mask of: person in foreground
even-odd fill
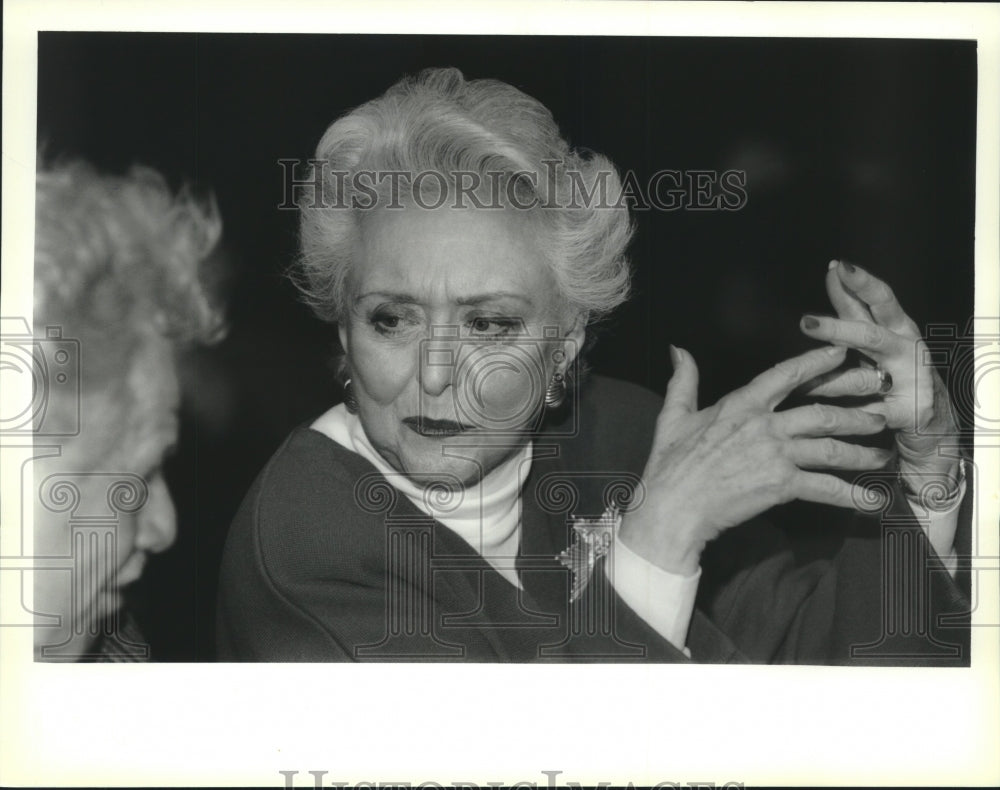
[[[665,401],[637,386],[581,372],[589,326],[627,299],[630,269],[623,254],[632,230],[627,210],[587,201],[603,178],[613,202],[621,180],[608,160],[571,151],[545,107],[509,85],[489,80],[468,81],[455,69],[438,69],[405,80],[332,124],[318,145],[313,172],[324,190],[300,195],[302,244],[297,281],[319,317],[336,323],[343,348],[344,402],[291,434],[258,477],[232,524],[224,555],[218,609],[219,659],[268,661],[615,661],[968,663],[962,628],[943,629],[941,614],[960,621],[969,603],[954,581],[954,543],[965,486],[960,460],[938,451],[957,442],[948,396],[934,370],[916,365],[921,338],[886,284],[861,268],[834,261],[826,271],[826,287],[838,317],[805,317],[801,329],[821,346],[775,366],[710,407],[699,408],[697,363],[687,351],[671,348],[672,373]],[[854,513],[837,555],[801,565],[759,514],[794,498],[831,505]],[[865,396],[854,409],[827,402],[775,411],[794,389],[828,399]],[[855,442],[886,431],[895,438],[892,451]],[[906,624],[883,618],[886,595],[900,605]],[[888,529],[910,548],[893,553],[882,545]],[[846,365],[849,347],[863,352],[871,367]]]
[[[44,408],[35,411],[34,509],[34,641],[36,661],[128,661],[149,659],[149,647],[127,606],[128,586],[140,577],[149,554],[166,550],[176,537],[175,511],[163,474],[164,461],[177,442],[179,397],[176,352],[187,343],[216,341],[222,334],[222,315],[203,276],[222,232],[214,201],[199,202],[186,190],[174,194],[158,171],[137,166],[121,177],[101,174],[81,160],[42,166],[37,173],[34,284],[34,333],[50,373]]]

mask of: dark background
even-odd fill
[[[282,275],[296,253],[296,214],[276,208],[283,202],[282,158],[308,159],[327,125],[348,109],[378,95],[402,75],[429,66],[457,65],[469,78],[492,77],[514,84],[549,106],[571,144],[605,153],[622,171],[633,170],[642,184],[657,169],[746,170],[748,203],[740,212],[637,211],[639,229],[632,246],[636,296],[605,329],[589,360],[595,372],[626,378],[662,393],[670,374],[667,343],[685,346],[700,363],[702,404],[711,402],[775,362],[810,347],[796,326],[803,312],[830,312],[822,282],[828,260],[844,256],[886,278],[915,322],[965,324],[972,315],[976,58],[975,42],[858,40],[314,35],[43,33],[39,36],[38,136],[48,156],[82,156],[107,171],[120,172],[133,163],[151,164],[177,185],[186,182],[218,196],[233,273],[229,302],[230,334],[221,346],[195,354],[184,367],[185,401],[179,452],[167,469],[179,516],[179,540],[170,551],[153,559],[136,593],[139,615],[159,660],[208,660],[212,655],[216,572],[228,523],[253,478],[289,431],[339,400],[329,361],[336,331],[312,318]],[[778,523],[822,531],[830,510],[796,503],[775,513]]]

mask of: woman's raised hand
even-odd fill
[[[625,514],[619,535],[624,544],[648,561],[668,571],[689,575],[697,570],[704,545],[726,529],[739,524],[780,503],[799,499],[845,507],[867,506],[876,511],[885,504],[882,495],[859,488],[827,471],[881,469],[893,455],[887,450],[858,446],[832,437],[877,434],[887,426],[886,416],[861,409],[815,404],[777,412],[773,410],[796,388],[834,370],[844,362],[847,348],[827,345],[780,363],[704,410],[697,408],[698,369],[691,354],[670,347],[674,370],[656,428],[653,445],[644,473],[645,498],[641,505]]]
[[[811,394],[832,397],[847,395],[872,395],[876,400],[862,408],[868,411],[885,415],[888,429],[894,431],[901,472],[914,492],[933,482],[953,483],[957,473],[958,463],[954,456],[938,453],[939,446],[956,446],[957,428],[946,387],[932,365],[927,364],[927,348],[916,325],[905,313],[888,285],[861,268],[842,261],[831,261],[826,276],[826,288],[838,317],[806,316],[802,319],[802,330],[813,339],[856,348],[891,376],[891,385],[880,392],[878,378],[874,369],[856,368],[838,372],[811,389]]]

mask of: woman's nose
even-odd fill
[[[419,371],[421,388],[428,396],[439,396],[453,383],[457,351],[457,343],[448,341],[442,342],[428,340],[422,343]]]
[[[148,499],[142,510],[138,513],[137,532],[135,542],[137,548],[153,553],[163,551],[172,545],[176,537],[176,512],[165,480],[162,473],[157,473],[148,483]]]

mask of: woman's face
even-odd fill
[[[370,441],[387,462],[419,484],[454,476],[464,483],[476,481],[518,450],[538,424],[544,408],[544,392],[554,372],[564,371],[576,353],[584,331],[578,322],[567,321],[539,241],[539,230],[529,214],[513,210],[408,208],[379,210],[365,217],[349,283],[347,315],[340,328],[362,424]]]
[[[160,337],[149,337],[135,353],[127,377],[117,394],[111,387],[83,397],[79,435],[68,440],[52,454],[36,443],[36,459],[33,466],[36,495],[34,505],[34,556],[46,559],[35,573],[34,596],[36,657],[69,660],[86,656],[122,601],[122,589],[139,578],[149,553],[163,551],[173,543],[176,533],[175,510],[163,476],[163,460],[176,441],[179,391],[172,346]],[[145,500],[135,500],[132,495],[145,489]]]

